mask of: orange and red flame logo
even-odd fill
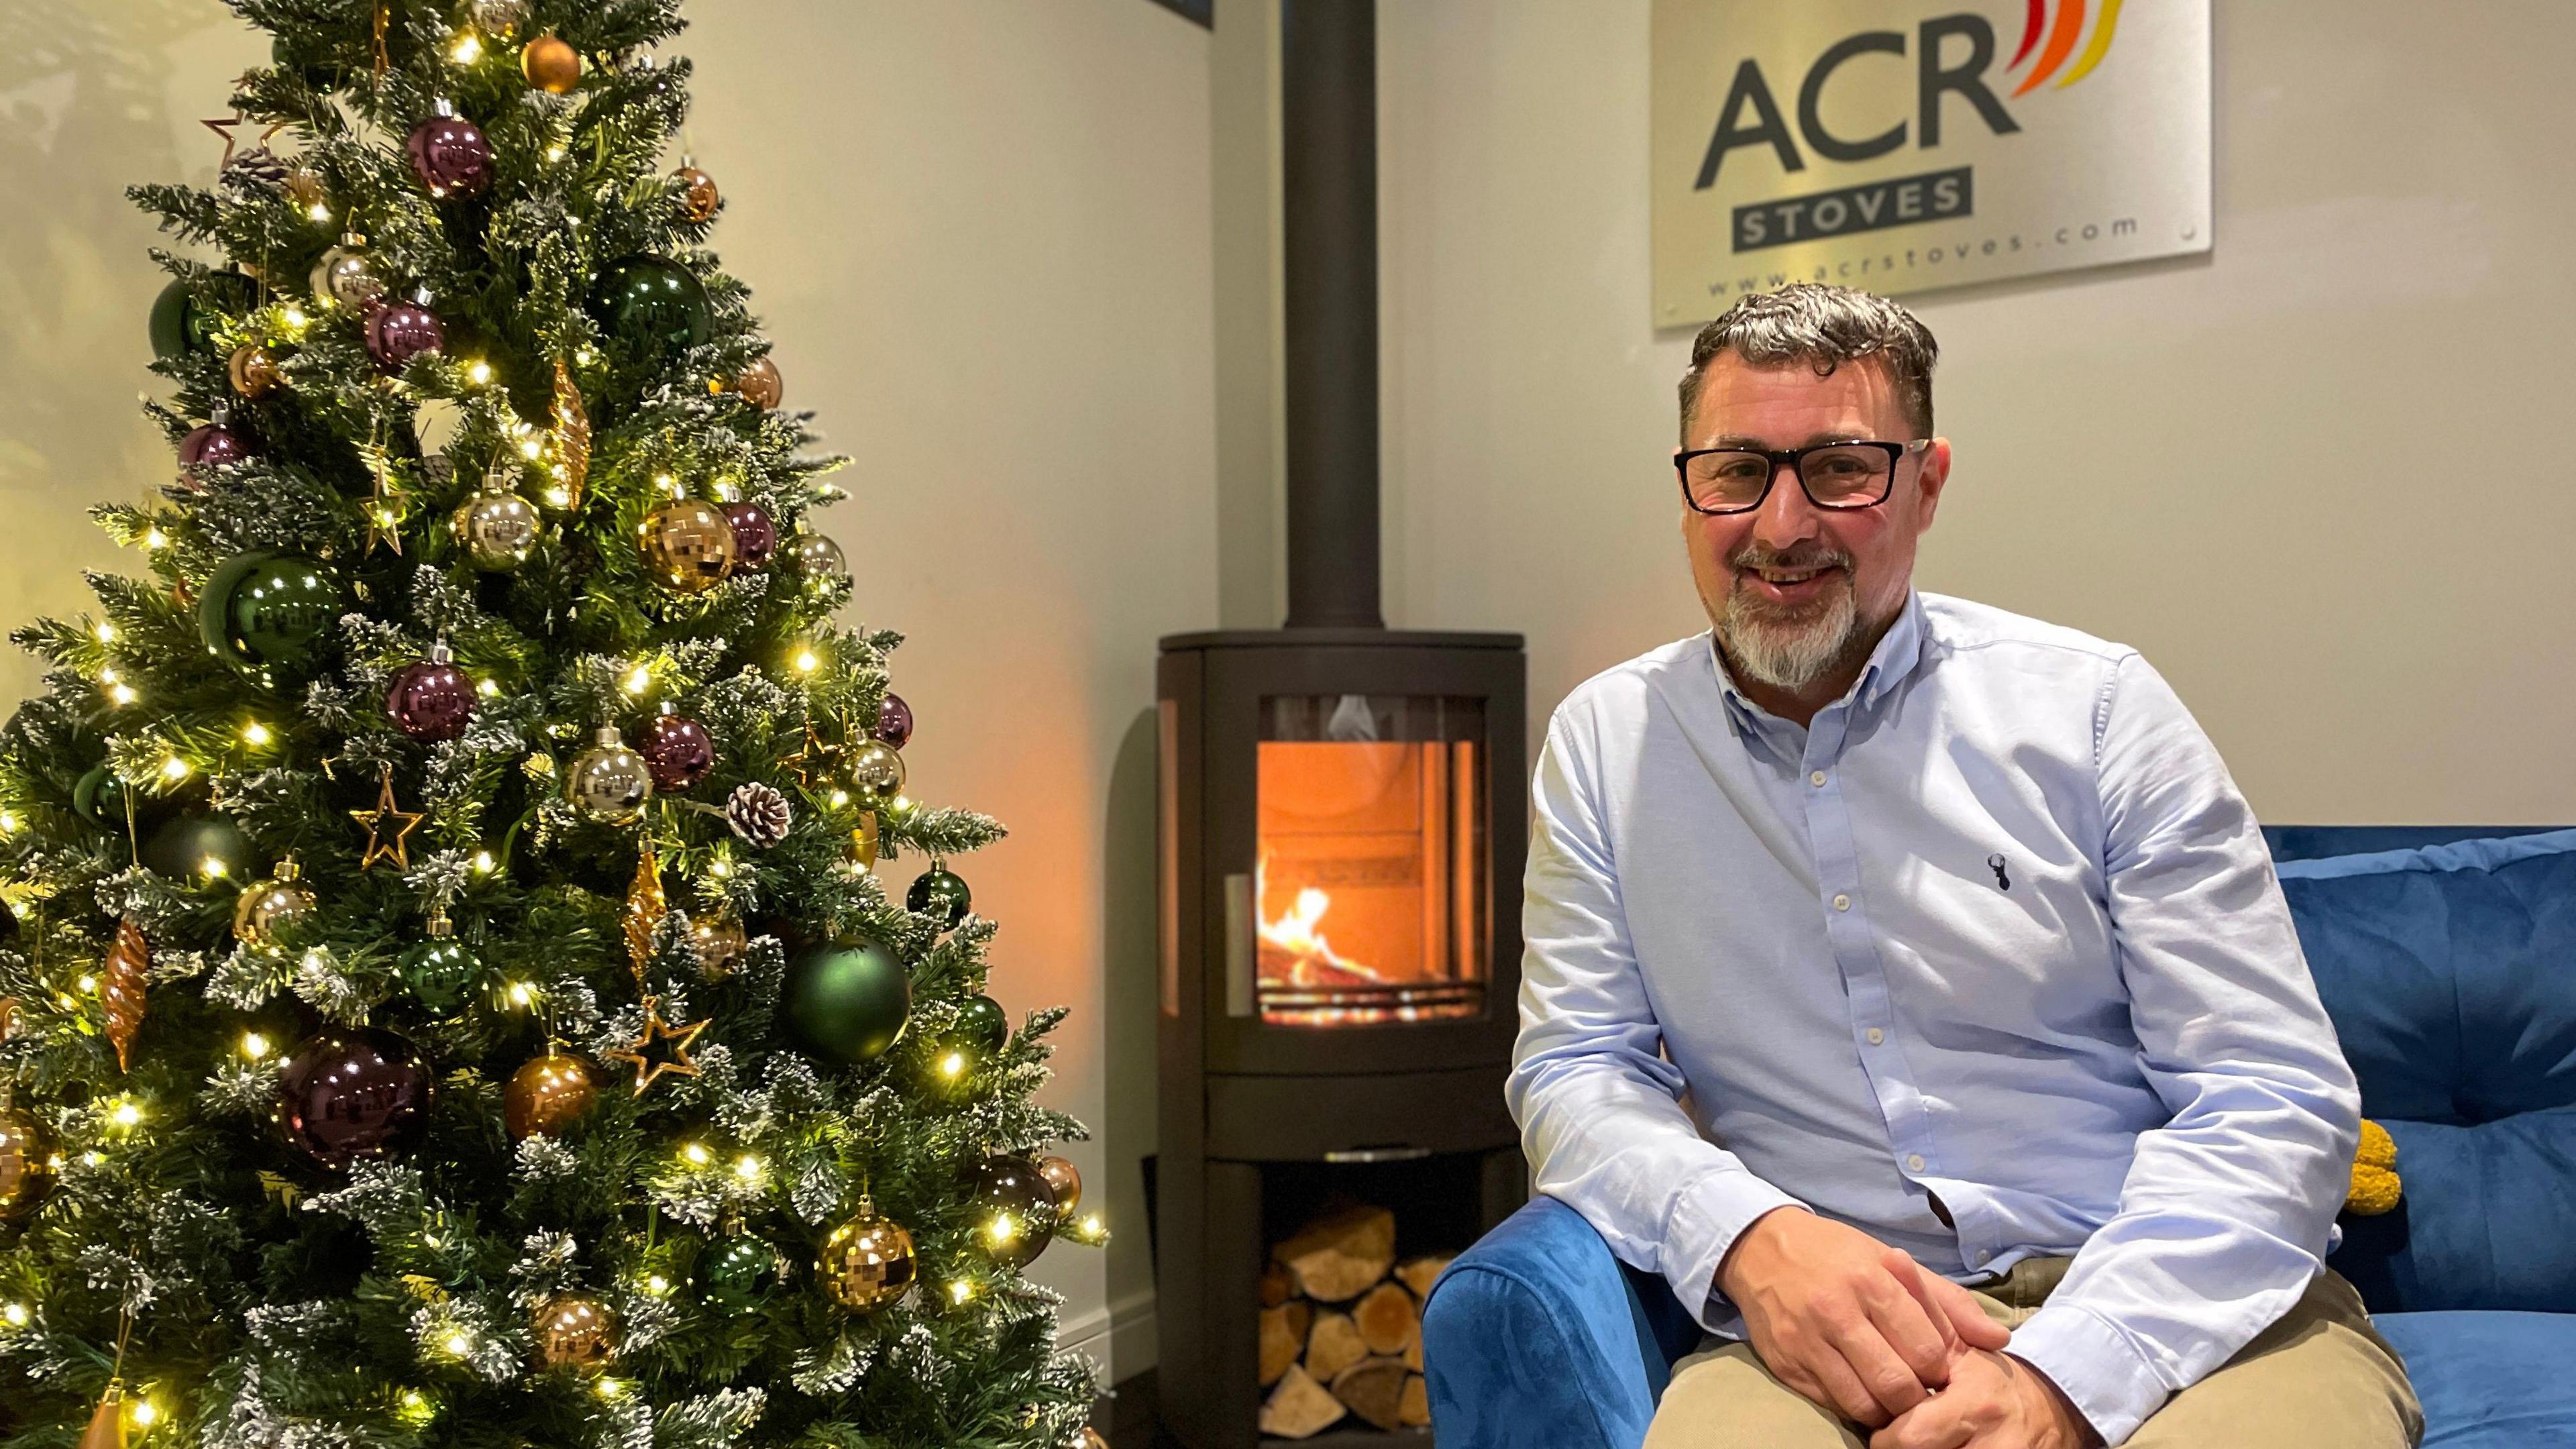
[[[2084,32],[2089,0],[2054,0],[2057,10],[2052,23],[2048,13],[2052,0],[2027,0],[2027,15],[2024,33],[2007,70],[2018,68],[2038,49],[2037,60],[2011,94],[2018,98],[2046,82],[2064,66]],[[2115,33],[2122,0],[2098,0],[2099,13],[2083,51],[2055,82],[2060,89],[2074,84],[2094,70],[2105,57]],[[2039,45],[2044,32],[2046,37],[2044,48]]]

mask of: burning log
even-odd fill
[[[1383,1208],[1355,1207],[1321,1218],[1273,1249],[1273,1259],[1289,1269],[1304,1295],[1324,1304],[1353,1300],[1387,1277],[1394,1265],[1396,1226],[1393,1214]]]
[[[1258,1426],[1261,1434],[1290,1439],[1304,1439],[1322,1431],[1345,1416],[1346,1406],[1302,1368],[1291,1365],[1260,1411]]]

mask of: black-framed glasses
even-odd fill
[[[1855,510],[1876,506],[1888,498],[1900,459],[1929,447],[1930,438],[1902,442],[1863,440],[1833,442],[1786,450],[1723,448],[1682,451],[1674,459],[1687,505],[1699,513],[1717,515],[1749,512],[1763,505],[1780,470],[1787,469],[1795,475],[1810,501],[1821,510]]]

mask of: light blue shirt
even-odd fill
[[[1654,651],[1589,680],[1556,709],[1538,765],[1526,883],[1521,1029],[1507,1093],[1540,1189],[1581,1211],[1624,1262],[1663,1275],[1712,1332],[1740,1338],[1742,1321],[1712,1283],[1726,1249],[1762,1213],[1794,1203],[1862,1229],[1951,1278],[1974,1283],[2032,1255],[2075,1255],[2070,1272],[2009,1348],[2055,1381],[2110,1445],[2284,1314],[2323,1265],[2358,1137],[2358,1088],[2319,1003],[2255,819],[2202,730],[2136,651],[1963,600],[1915,594],[1848,693],[1803,727],[1765,712],[1735,690],[1706,633]]]

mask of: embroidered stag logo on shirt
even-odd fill
[[[2011,890],[2011,884],[2007,871],[2008,860],[2005,856],[2000,853],[1988,856],[1987,864],[1994,873],[1999,888],[2005,891]]]

